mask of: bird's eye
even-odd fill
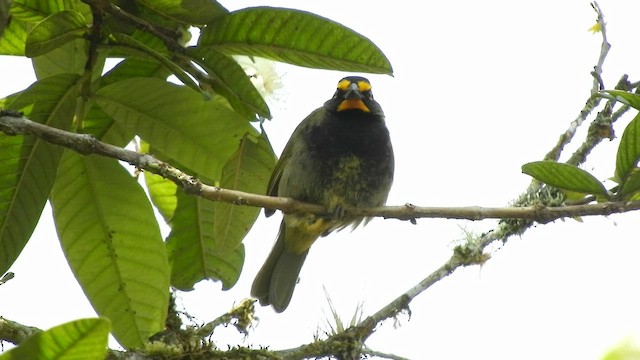
[[[364,92],[364,96],[368,99],[373,99],[373,95],[371,91],[366,91],[368,92]]]

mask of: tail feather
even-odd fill
[[[282,224],[281,226],[281,230],[278,236],[277,240],[265,262],[256,276],[252,285],[251,292],[250,291],[251,296],[258,299],[261,305],[265,306],[270,304],[269,297],[269,291],[271,282],[272,274],[276,266],[281,255],[283,254],[285,245],[283,237],[280,235],[282,232]]]
[[[251,289],[251,295],[259,300],[261,305],[272,305],[276,312],[283,312],[288,306],[292,297],[297,281],[299,273],[308,253],[308,250],[300,254],[297,254],[287,250],[285,244],[285,225],[283,220],[281,225],[277,240],[268,257],[255,279]]]
[[[308,250],[301,254],[296,254],[285,250],[281,255],[273,271],[271,279],[271,285],[269,291],[269,300],[276,312],[283,312],[288,306],[291,300],[295,287],[297,283],[299,274],[302,266],[308,253]]]

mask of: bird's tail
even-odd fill
[[[288,306],[292,297],[293,292],[297,282],[299,273],[308,253],[308,249],[302,253],[298,254],[291,251],[286,248],[285,240],[286,234],[285,222],[282,221],[276,242],[263,266],[258,273],[253,283],[251,290],[251,295],[259,300],[261,305],[272,305],[275,311],[280,312],[284,311]]]

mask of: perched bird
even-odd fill
[[[268,257],[255,279],[250,294],[259,300],[262,305],[272,305],[276,312],[283,312],[289,304],[301,269],[310,247],[319,237],[351,225],[356,226],[366,219],[349,215],[348,208],[381,206],[385,204],[393,180],[394,168],[393,150],[381,107],[373,98],[370,81],[362,77],[350,76],[339,81],[334,96],[302,121],[294,131],[276,165],[268,185],[267,194],[271,196],[289,197],[301,201],[325,205],[330,212],[327,216],[319,216],[308,214],[284,214],[276,242]],[[264,213],[269,217],[275,211],[267,208]]]

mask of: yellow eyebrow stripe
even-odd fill
[[[371,90],[371,85],[369,82],[365,81],[357,81],[358,89],[361,92],[365,92]],[[347,91],[352,82],[346,79],[342,79],[338,84],[337,87],[338,89],[343,91]]]
[[[358,81],[358,87],[360,92],[365,92],[371,90],[371,84],[365,81]]]
[[[344,79],[340,81],[337,86],[338,89],[344,91],[348,90],[348,88],[351,83],[349,80],[345,79]]]

